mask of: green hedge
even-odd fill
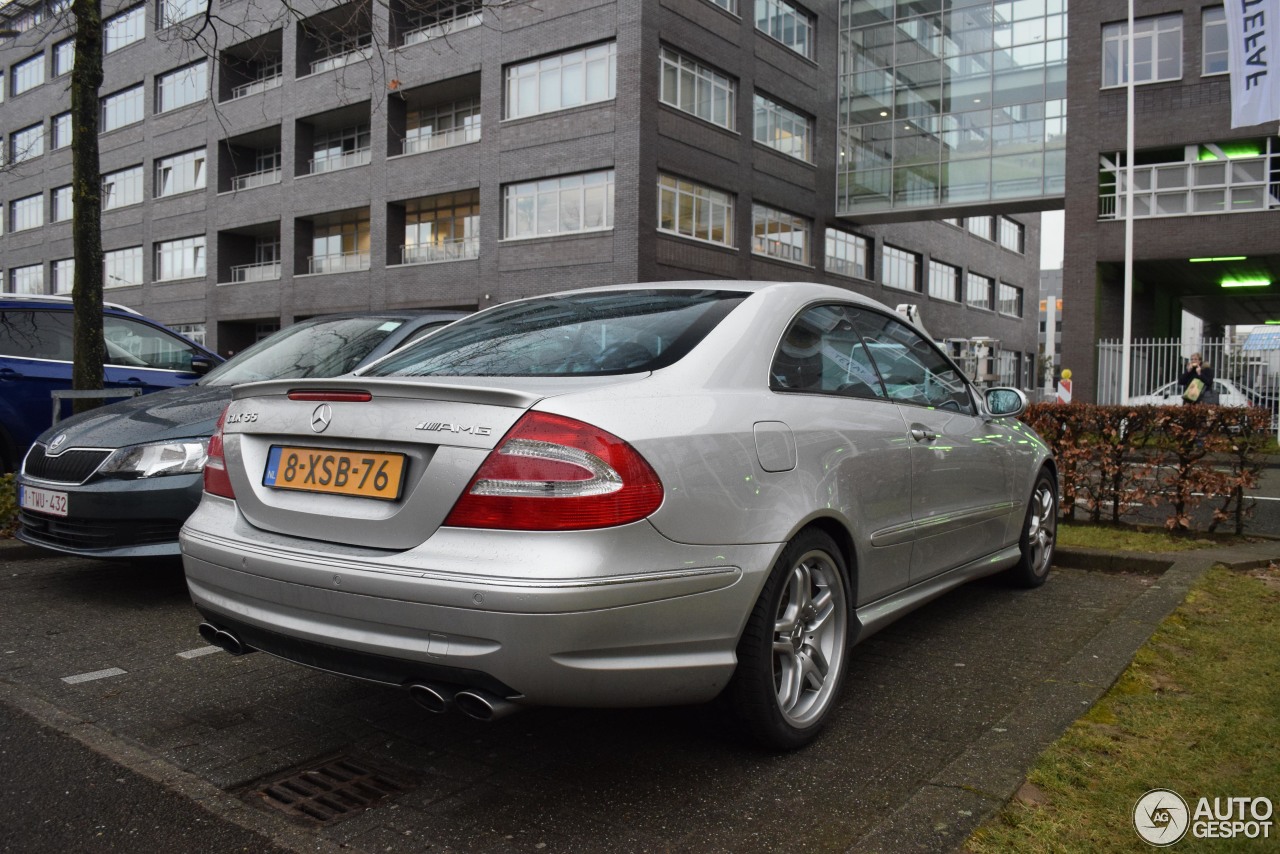
[[[13,474],[0,475],[0,536],[6,536],[11,534],[16,522],[17,510],[16,478]]]
[[[1224,522],[1233,522],[1235,533],[1242,533],[1244,520],[1252,508],[1243,493],[1255,486],[1271,445],[1270,412],[1264,409],[1210,406],[1112,406],[1048,403],[1031,405],[1022,417],[1051,447],[1057,460],[1063,516],[1074,520],[1079,504],[1091,521],[1121,521],[1143,507],[1168,503],[1172,509],[1164,523],[1170,530],[1191,530],[1191,512],[1204,502],[1214,508],[1210,532]]]

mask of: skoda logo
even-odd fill
[[[320,404],[313,412],[311,418],[311,427],[314,432],[321,433],[325,431],[330,424],[332,419],[332,410],[330,405],[326,404]]]
[[[53,439],[49,444],[47,449],[51,452],[55,451],[61,447],[67,440],[67,433],[62,433],[53,438]]]

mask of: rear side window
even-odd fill
[[[833,394],[842,396],[873,399],[885,397],[883,387],[854,323],[856,310],[844,305],[823,305],[806,309],[788,328],[780,343],[771,368],[771,388],[776,391],[792,391]]]
[[[73,358],[72,313],[67,311],[6,310],[0,313],[0,356],[54,360],[70,362]]]
[[[747,295],[741,292],[697,290],[627,290],[541,298],[504,305],[459,322],[383,360],[364,373],[369,376],[527,376],[608,375],[652,371],[674,363],[692,349]]]

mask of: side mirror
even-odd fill
[[[989,414],[994,417],[1016,417],[1024,412],[1028,404],[1028,400],[1023,392],[1015,388],[997,387],[988,389],[984,393],[985,401]]]
[[[190,371],[198,375],[202,376],[210,372],[216,363],[212,358],[202,355],[193,355],[190,364]]]

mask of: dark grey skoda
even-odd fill
[[[24,459],[18,480],[21,540],[56,551],[99,558],[165,557],[179,555],[178,531],[200,501],[207,444],[236,384],[269,379],[324,378],[345,374],[466,315],[462,312],[405,311],[335,315],[305,320],[277,332],[214,369],[194,385],[149,394],[66,419],[39,435]]]

